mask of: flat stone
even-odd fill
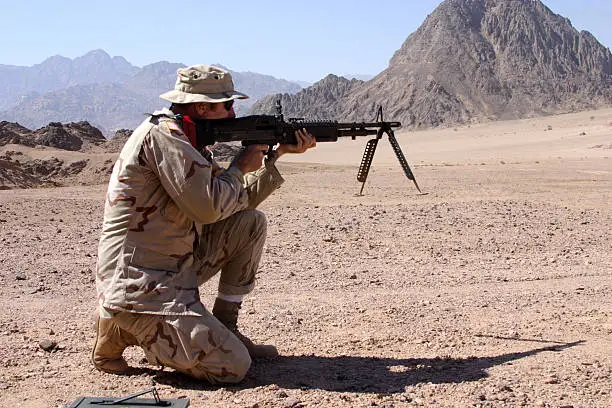
[[[40,341],[39,345],[41,349],[42,349],[47,352],[51,352],[52,351],[56,348],[57,344],[58,343],[52,340],[45,339],[45,340]]]
[[[295,408],[302,407],[302,404],[300,400],[294,397],[287,397],[283,402],[283,407],[288,408]]]

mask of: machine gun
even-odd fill
[[[295,132],[300,129],[305,129],[315,137],[317,142],[335,142],[341,137],[351,137],[353,141],[358,136],[364,136],[375,135],[376,137],[368,140],[358,172],[357,178],[362,184],[359,195],[361,195],[371,166],[378,142],[386,133],[407,178],[413,181],[418,191],[422,193],[398,143],[394,135],[393,129],[401,126],[401,122],[386,122],[383,118],[382,106],[379,108],[375,122],[363,122],[341,123],[334,121],[312,121],[301,118],[290,118],[285,122],[282,112],[282,107],[279,100],[276,105],[277,115],[254,115],[237,118],[213,120],[194,120],[198,149],[211,145],[217,142],[235,142],[239,141],[245,146],[256,144],[267,144],[271,148],[278,143],[287,144],[296,144]],[[184,118],[177,114],[177,120],[185,129],[185,124],[181,122]]]

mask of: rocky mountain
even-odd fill
[[[340,118],[344,113],[344,104],[349,102],[347,98],[363,86],[365,82],[355,79],[350,80],[331,74],[307,88],[293,95],[289,94],[278,94],[265,97],[254,105],[253,112],[263,114],[272,114],[276,112],[276,102],[280,99],[283,112],[286,117],[305,117],[329,120]]]
[[[0,118],[9,121],[18,122],[29,128],[36,128],[52,122],[60,122],[81,121],[86,119],[107,133],[115,127],[134,127],[143,119],[146,112],[150,112],[157,108],[160,104],[155,105],[153,98],[128,90],[123,84],[107,83],[101,84],[81,85],[50,92],[38,96],[26,98],[19,104],[10,109],[0,113]]]
[[[345,74],[339,75],[350,80],[351,79],[357,79],[363,81],[367,81],[373,78],[374,76],[375,75],[365,74],[355,74],[347,73],[349,74]]]
[[[111,57],[102,50],[95,50],[73,60],[60,56],[52,56],[41,63],[30,67],[24,67],[0,65],[0,110],[19,102],[21,97],[25,96],[34,97],[43,93],[73,86],[98,83],[116,83],[124,81],[139,70],[137,67],[133,66],[122,57]]]
[[[38,145],[51,147],[64,150],[75,151],[84,151],[93,146],[98,146],[106,144],[106,140],[100,130],[94,127],[85,121],[64,124],[57,122],[52,122],[45,126],[33,131],[17,123],[2,121],[0,124],[0,146],[11,144],[19,144],[31,147]]]
[[[248,95],[250,99],[240,100],[237,104],[240,110],[236,113],[247,113],[251,108],[253,104],[260,99],[270,94],[271,89],[279,90],[274,92],[294,94],[303,88],[297,83],[273,77],[273,76],[250,72],[236,72],[231,70],[234,81],[235,88]]]
[[[0,66],[0,119],[20,123],[33,129],[51,122],[89,121],[108,135],[121,128],[135,128],[142,120],[145,114],[168,104],[158,96],[173,87],[176,79],[176,70],[185,65],[162,61],[139,68],[132,65],[122,57],[111,57],[103,50],[96,50],[73,60],[58,56],[52,57],[33,67]],[[237,113],[246,113],[257,99],[271,93],[294,93],[302,88],[298,84],[258,73],[232,71],[236,87],[249,95],[251,99],[236,104]]]
[[[157,104],[162,101],[159,97],[160,94],[170,89],[174,86],[176,79],[176,73],[178,69],[185,66],[184,64],[172,63],[165,61],[162,61],[144,66],[140,70],[130,77],[126,79],[123,85],[125,89],[136,94],[140,94],[156,99]]]
[[[9,144],[20,144],[31,147],[35,146],[36,144],[31,130],[17,123],[13,123],[6,121],[2,121],[0,124],[0,147]]]
[[[46,159],[32,159],[18,151],[7,151],[0,155],[0,190],[8,190],[16,188],[24,188],[54,186],[71,185],[76,184],[75,177],[79,176],[88,166],[88,159],[80,160],[66,161],[53,157]],[[107,163],[89,172],[97,175],[87,177],[88,182],[77,184],[90,184],[103,181],[108,175],[110,166]]]
[[[336,118],[343,120],[373,119],[378,106],[383,106],[387,118],[400,121],[407,127],[442,126],[488,120],[519,118],[581,110],[612,104],[612,54],[588,32],[575,30],[568,19],[554,13],[538,0],[446,0],[437,7],[391,58],[388,68],[369,81],[355,85],[349,92],[339,94],[333,91],[347,82],[340,77],[326,78],[326,84],[316,83],[316,95],[308,88],[294,95],[275,95],[261,101],[252,108],[254,113],[269,113],[274,100],[281,97],[287,114],[306,117]],[[321,106],[329,107],[328,111],[321,113]],[[323,86],[331,87],[328,92]]]
[[[85,170],[89,169],[89,174],[86,178],[90,184],[103,181],[112,166],[112,160],[106,160],[103,164],[95,163],[91,164],[87,158],[83,158],[83,153],[93,151],[104,153],[109,143],[98,129],[85,122],[69,123],[65,124],[54,122],[34,131],[15,123],[3,121],[0,124],[0,147],[10,145],[2,149],[0,156],[0,190],[46,186],[59,186],[64,184],[66,180],[78,176]],[[36,147],[45,146],[51,154],[46,158],[38,158],[30,156],[27,152],[38,149],[27,149]],[[69,160],[65,157],[61,158],[56,157],[61,150],[81,153]],[[19,145],[28,147],[25,149]]]
[[[17,123],[0,121],[0,190],[46,186],[56,186],[80,184],[98,184],[106,182],[119,152],[132,133],[131,129],[118,129],[110,140],[106,139],[100,130],[85,121],[66,123],[53,122],[36,130],[31,130]],[[219,143],[211,148],[215,157],[218,162],[229,162],[243,147],[238,143]],[[44,151],[43,155],[31,153],[40,150]]]

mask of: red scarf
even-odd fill
[[[192,146],[197,149],[197,140],[195,123],[193,122],[189,116],[185,115],[183,115],[182,120],[182,125],[183,131],[188,138]]]

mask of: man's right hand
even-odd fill
[[[262,144],[255,145],[251,145],[242,150],[236,157],[233,161],[232,165],[236,166],[244,174],[258,170],[262,165],[264,156],[268,150],[268,145]]]

